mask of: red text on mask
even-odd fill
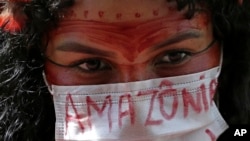
[[[144,126],[154,126],[161,125],[165,121],[171,121],[176,115],[178,111],[178,107],[183,106],[183,118],[188,117],[191,111],[197,114],[208,111],[210,106],[212,105],[212,100],[214,96],[216,89],[217,83],[217,79],[212,79],[209,84],[207,89],[203,83],[197,87],[197,90],[192,89],[192,91],[185,88],[179,89],[180,93],[178,93],[176,89],[172,87],[172,83],[167,80],[163,80],[160,84],[158,88],[147,90],[140,91],[134,96],[128,92],[118,96],[118,101],[113,101],[114,95],[108,95],[103,99],[98,101],[90,96],[86,96],[82,99],[85,107],[86,111],[82,111],[82,109],[75,103],[73,99],[74,95],[69,93],[66,97],[65,109],[66,111],[65,117],[67,130],[69,122],[77,123],[83,134],[86,128],[92,129],[93,120],[92,117],[95,113],[99,118],[106,116],[106,121],[102,121],[108,123],[108,128],[111,133],[113,126],[118,126],[121,128],[128,125],[123,123],[124,120],[129,120],[132,127],[136,123],[136,119],[139,113],[136,113],[135,107],[136,109],[135,103],[137,98],[147,97],[149,105],[145,106],[147,112],[143,118],[144,122]],[[114,114],[112,114],[114,106],[116,106],[117,112],[116,118],[118,122],[113,122]],[[159,110],[160,116],[156,118],[151,115],[156,111],[154,110]],[[166,104],[172,106],[166,111]],[[167,103],[165,99],[172,99]],[[158,109],[154,108],[157,104]],[[84,117],[86,119],[83,122]],[[71,109],[71,112],[68,110]]]

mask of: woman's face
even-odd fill
[[[45,72],[49,83],[59,85],[79,85],[100,84],[137,81],[163,77],[174,76],[198,72],[214,67],[219,65],[220,53],[219,43],[215,43],[207,50],[195,55],[192,55],[207,48],[214,39],[213,36],[211,21],[209,13],[201,10],[195,14],[192,19],[185,18],[185,9],[179,12],[176,8],[176,3],[163,0],[125,0],[121,1],[113,0],[77,0],[74,5],[64,16],[59,24],[58,28],[53,30],[50,35],[46,54],[49,59],[45,62]]]

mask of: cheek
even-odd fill
[[[196,72],[200,72],[217,66],[220,65],[220,58],[221,54],[220,51],[221,51],[219,46],[214,47],[210,48],[211,49],[207,51],[202,54],[198,54],[189,65],[190,65],[190,67],[188,66],[183,70],[186,70],[191,73],[192,73],[192,70]]]
[[[45,63],[45,70],[46,78],[49,84],[60,85],[66,85],[73,81],[75,81],[71,79],[73,78],[69,76],[67,69],[66,69],[56,66],[53,64],[47,61]]]

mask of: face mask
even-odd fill
[[[119,140],[120,141],[209,141],[214,141],[228,126],[222,118],[217,109],[213,99],[216,89],[218,76],[220,71],[220,66],[206,71],[197,73],[173,77],[161,78],[135,82],[97,85],[69,86],[60,86],[52,85],[48,87],[53,96],[56,115],[56,140],[84,141],[88,140],[101,141]]]

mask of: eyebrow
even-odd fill
[[[186,32],[180,33],[171,38],[168,39],[164,41],[158,45],[152,48],[151,51],[159,49],[169,45],[173,44],[186,40],[191,39],[198,38],[202,36],[201,32],[195,31],[190,31]]]
[[[113,57],[116,55],[113,52],[107,51],[102,50],[97,48],[86,45],[81,44],[76,42],[67,42],[63,44],[58,46],[57,48],[56,46],[56,50],[71,52],[82,53],[96,55],[107,57]]]

